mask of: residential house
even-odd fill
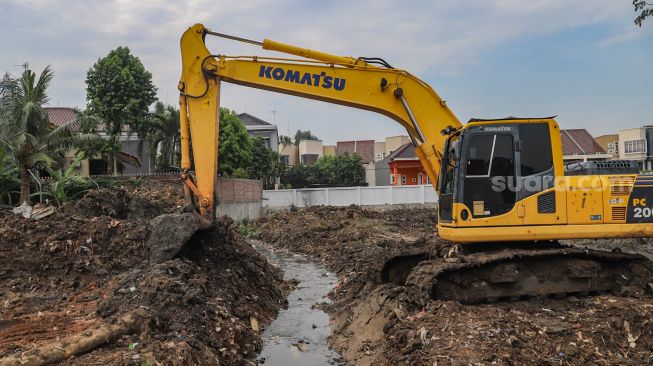
[[[431,184],[430,180],[416,155],[414,146],[411,141],[401,146],[388,156],[388,163],[390,171],[390,185],[414,185]]]
[[[279,151],[279,138],[277,126],[247,113],[240,113],[238,116],[245,126],[248,132],[251,137],[260,137],[264,139],[267,147],[273,151]]]
[[[288,167],[298,166],[299,164],[298,149],[297,145],[291,143],[287,145],[280,145],[279,148],[280,159],[283,164]]]
[[[123,174],[130,174],[149,173],[154,171],[154,162],[150,160],[150,153],[148,144],[142,143],[136,134],[131,132],[126,125],[119,137],[119,141],[121,145],[121,151],[114,154],[114,171]],[[74,108],[64,107],[44,107],[50,122],[54,126],[61,126],[77,119],[77,112]],[[83,176],[107,174],[107,157],[98,156],[97,158],[82,161],[78,170],[79,174]],[[73,148],[65,154],[65,159],[64,166],[68,166],[75,158],[77,152]],[[102,138],[107,136],[106,132],[100,131],[99,134]],[[79,125],[72,127],[78,129]]]
[[[611,157],[594,139],[588,131],[584,129],[567,129],[560,131],[563,151],[563,159],[565,162],[586,161],[598,161],[607,160]]]
[[[640,169],[648,171],[653,170],[653,125],[643,126],[643,127],[620,130],[618,134],[619,136],[619,142],[618,151],[620,159],[635,161],[640,167]]]
[[[608,135],[604,135],[595,137],[595,141],[605,150],[607,154],[612,156],[613,159],[619,159],[619,134],[610,134]]]
[[[301,140],[298,147],[299,159],[299,163],[302,165],[311,165],[315,163],[319,158],[323,156],[323,145],[321,140]]]

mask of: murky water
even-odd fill
[[[258,243],[254,245],[259,252],[268,258],[270,262],[281,267],[284,272],[284,279],[296,278],[299,282],[297,287],[288,297],[288,308],[279,312],[277,319],[272,322],[262,334],[263,349],[259,358],[259,363],[266,366],[304,365],[308,366],[339,365],[340,355],[328,348],[327,338],[331,332],[328,315],[321,310],[313,308],[316,303],[331,302],[326,296],[338,280],[333,273],[329,273],[325,268],[310,261],[301,256],[280,252],[274,252],[262,244]]]

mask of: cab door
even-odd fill
[[[464,136],[463,151],[459,179],[461,183],[457,193],[457,202],[463,203],[453,211],[458,211],[458,223],[463,226],[493,226],[516,225],[521,224],[521,219],[511,212],[515,210],[516,197],[515,182],[516,173],[515,140],[509,126],[486,126],[471,130]]]

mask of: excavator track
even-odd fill
[[[385,282],[402,283],[425,300],[430,299],[456,301],[466,304],[520,300],[535,297],[563,297],[573,295],[590,295],[602,293],[614,293],[618,294],[642,292],[653,279],[653,263],[645,257],[639,255],[591,250],[572,247],[557,246],[540,249],[509,248],[498,250],[465,254],[450,258],[441,258],[417,262],[414,254],[404,261],[400,258],[395,258],[387,263],[383,271]]]

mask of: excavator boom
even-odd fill
[[[210,31],[198,24],[188,29],[181,38],[182,62],[182,74],[179,86],[180,93],[182,145],[187,145],[188,131],[192,137],[193,150],[201,152],[202,159],[194,159],[196,179],[190,178],[190,149],[182,149],[182,169],[188,192],[193,195],[202,216],[207,220],[213,220],[214,190],[217,169],[219,88],[221,81],[262,89],[373,111],[387,116],[401,124],[407,131],[416,147],[417,155],[436,190],[440,169],[441,153],[447,137],[440,132],[444,129],[456,129],[462,126],[460,122],[431,87],[406,71],[392,68],[382,61],[383,66],[377,66],[361,58],[342,57],[267,40],[258,42]],[[215,35],[259,45],[265,49],[304,57],[307,59],[294,59],[248,56],[236,56],[212,55],[205,46],[204,39],[207,35]]]

